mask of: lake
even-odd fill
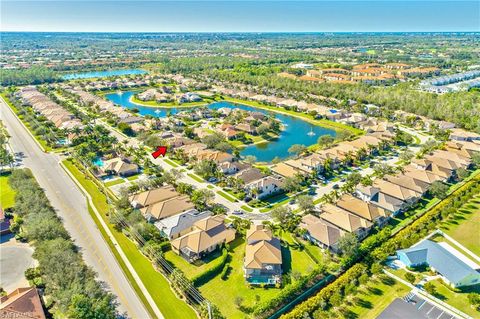
[[[302,144],[308,146],[316,143],[319,136],[328,135],[336,136],[336,131],[315,125],[298,118],[292,116],[271,112],[250,106],[223,101],[212,103],[208,107],[212,109],[216,109],[224,107],[229,108],[238,108],[249,111],[257,111],[265,114],[270,113],[283,123],[284,129],[277,140],[266,142],[268,143],[247,146],[240,151],[241,156],[253,155],[261,162],[270,162],[276,157],[283,159],[293,155],[287,152],[292,144]],[[136,93],[131,91],[120,93],[113,93],[105,95],[107,99],[121,106],[131,109],[135,108],[139,110],[139,114],[144,115],[150,115],[154,117],[165,117],[168,113],[175,114],[180,111],[189,109],[187,108],[171,108],[149,107],[144,106],[131,102],[130,98]],[[309,134],[312,131],[314,135]]]
[[[65,80],[81,79],[92,78],[97,78],[114,76],[131,75],[143,74],[147,73],[146,71],[138,69],[117,69],[117,70],[95,71],[90,72],[74,73],[64,75],[61,77]]]

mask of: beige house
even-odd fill
[[[261,224],[253,224],[247,232],[246,237],[246,243],[244,265],[244,274],[247,282],[254,285],[262,284],[273,285],[281,282],[282,266],[282,255],[280,241],[279,239],[272,236],[271,230],[265,229],[265,226]]]
[[[148,220],[160,220],[171,216],[176,215],[194,208],[195,206],[190,200],[188,196],[184,195],[182,196],[178,196],[162,201],[157,202],[139,210]]]
[[[174,197],[178,196],[180,193],[176,192],[173,186],[167,185],[169,186],[165,186],[155,189],[146,191],[130,196],[129,199],[131,203],[134,208],[143,208],[149,206],[158,202],[167,200]]]
[[[389,213],[382,208],[369,203],[363,201],[349,194],[344,194],[336,203],[337,206],[370,222],[375,223],[379,225],[383,225],[387,220]]]
[[[194,223],[192,231],[182,236],[171,241],[172,250],[179,255],[186,259],[187,261],[192,262],[205,256],[224,244],[231,242],[235,239],[235,229],[225,227],[223,216],[218,215],[216,216],[210,216]]]
[[[342,235],[343,236],[344,232],[336,226],[313,215],[309,214],[302,217],[302,220],[299,226],[306,231],[304,237],[312,242],[317,245],[325,249],[329,249],[334,252],[338,252],[338,242]]]
[[[356,233],[357,237],[361,239],[365,237],[372,226],[372,222],[353,214],[346,210],[334,205],[330,204],[326,204],[321,207],[322,212],[320,218],[336,226],[346,232],[351,232]]]
[[[188,196],[179,194],[171,185],[143,192],[130,196],[129,200],[134,208],[139,209],[143,216],[149,221],[156,221],[185,212],[194,208],[194,204],[190,200]]]
[[[128,176],[136,174],[139,172],[139,168],[137,164],[127,162],[127,161],[119,157],[104,161],[103,165],[101,168],[104,173],[107,174],[113,173],[117,175],[124,176]]]

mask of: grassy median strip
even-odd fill
[[[242,205],[241,208],[247,212],[252,212],[253,210],[253,209],[246,205]]]
[[[189,173],[187,173],[187,176],[191,177],[193,179],[198,182],[202,183],[206,182],[203,179],[193,174]]]
[[[217,195],[218,194],[226,199],[231,202],[236,202],[236,199],[226,193],[222,191],[217,191]]]
[[[195,312],[186,303],[181,300],[173,293],[167,280],[163,275],[156,271],[151,262],[145,256],[141,254],[137,246],[120,231],[116,230],[108,221],[107,213],[109,208],[106,196],[100,192],[97,185],[91,180],[87,179],[81,171],[71,161],[65,160],[62,162],[71,173],[90,195],[94,204],[130,262],[165,318],[169,319],[180,318],[197,318]],[[99,222],[98,219],[94,218],[105,239],[112,249],[112,251],[126,274],[133,287],[144,303],[151,316],[156,317],[140,289],[123,262],[115,248]]]
[[[166,158],[163,160],[168,164],[174,167],[179,167],[179,165],[171,160]]]

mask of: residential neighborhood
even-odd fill
[[[275,2],[159,3],[53,3],[43,1],[29,6],[7,3],[0,59],[0,317],[10,318],[311,319],[323,318],[402,319],[469,319],[480,317],[480,116],[478,32],[471,16],[478,8],[469,3],[454,6],[448,2],[390,4],[301,2]],[[332,24],[332,33],[308,27]],[[101,15],[84,16],[85,24],[77,18],[94,9]],[[44,24],[28,29],[41,15]],[[227,19],[214,18],[229,8]],[[404,17],[394,23],[391,15]],[[11,14],[20,21],[12,25]],[[20,13],[32,15],[27,21]]]

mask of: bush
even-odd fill
[[[308,287],[314,284],[324,276],[325,272],[325,267],[321,267],[314,269],[311,273],[306,276],[304,276],[299,280],[287,285],[280,291],[278,295],[271,299],[258,303],[253,312],[255,316],[261,318],[265,318],[271,315],[274,311],[274,310],[297,297],[299,295]]]
[[[26,270],[25,276],[32,280],[34,284],[45,288],[46,293],[54,302],[50,311],[57,312],[69,318],[92,318],[91,314],[98,318],[112,319],[117,317],[117,312],[115,308],[115,299],[113,295],[103,289],[102,284],[96,280],[94,271],[84,263],[78,249],[68,235],[60,220],[56,215],[47,198],[29,170],[14,170],[9,180],[10,185],[16,192],[14,212],[24,218],[21,227],[25,236],[35,248],[33,256],[38,262],[38,268]],[[78,303],[80,294],[83,302]],[[88,313],[82,310],[89,309]]]
[[[216,263],[211,267],[204,272],[199,274],[193,278],[191,280],[195,286],[199,285],[210,280],[221,272],[223,273],[223,270],[225,265],[229,259],[230,256],[228,252],[227,248],[224,247],[222,250],[222,254],[220,258],[216,260]]]
[[[281,317],[284,318],[296,318],[301,319],[305,318],[305,314],[312,315],[316,310],[326,306],[330,302],[337,302],[330,299],[335,295],[335,299],[341,298],[344,288],[349,284],[356,281],[360,275],[367,271],[367,267],[363,264],[356,264],[335,280],[335,281],[324,288],[314,296],[308,299],[295,307],[293,311]]]
[[[226,262],[224,266],[221,273],[221,279],[223,280],[227,280],[228,278],[229,273],[231,268],[229,262]]]

